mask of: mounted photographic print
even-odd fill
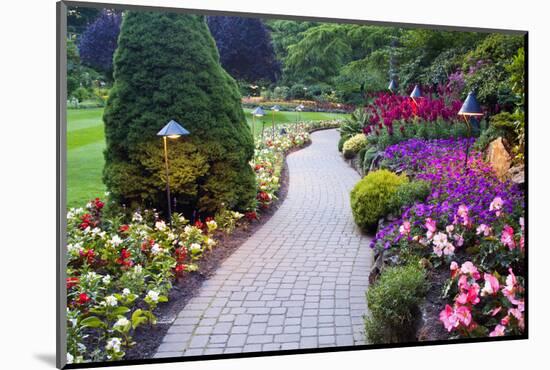
[[[58,366],[67,368],[289,354],[527,338],[527,105],[526,72],[527,32],[386,23],[382,20],[354,21],[265,14],[224,13],[217,11],[69,2],[58,2]]]

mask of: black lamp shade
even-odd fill
[[[258,107],[256,108],[252,111],[252,115],[257,116],[264,116],[265,114],[265,113],[261,107]]]
[[[184,128],[177,122],[173,120],[172,120],[162,128],[157,134],[157,136],[178,136],[189,135],[190,133],[189,131]]]
[[[414,100],[418,99],[422,97],[422,93],[421,90],[417,84],[414,88],[410,95],[410,97]]]
[[[389,84],[388,89],[393,92],[395,92],[396,91],[398,87],[397,84],[394,79],[391,79],[390,83]]]
[[[475,92],[470,92],[467,97],[458,113],[459,115],[470,116],[482,116],[483,112],[475,96]]]
[[[273,105],[275,106],[271,107],[271,110],[276,111],[280,111],[281,107],[278,105]]]

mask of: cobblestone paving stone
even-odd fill
[[[227,259],[210,279],[204,282],[196,297],[192,298],[173,323],[154,357],[169,357],[357,345],[365,343],[362,315],[366,312],[365,294],[372,258],[368,237],[361,234],[354,224],[349,204],[349,192],[360,177],[341,158],[337,150],[338,133],[335,129],[312,133],[312,144],[306,148],[291,154],[287,158],[290,176],[289,190],[286,199],[274,215]]]

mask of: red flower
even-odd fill
[[[178,264],[175,269],[176,274],[180,275],[184,272],[186,271],[187,267],[185,264]]]
[[[76,304],[79,305],[83,305],[89,302],[92,299],[85,293],[80,293],[78,299],[77,297]]]
[[[129,229],[129,225],[125,224],[123,226],[122,224],[119,228],[119,232],[124,233],[128,231]]]
[[[95,201],[94,199],[93,203],[96,209],[101,210],[104,206],[104,202],[102,202],[99,198],[95,198]]]
[[[199,218],[198,220],[195,221],[194,226],[200,229],[203,229],[205,225],[203,225],[205,224],[201,222]]]
[[[68,277],[70,278],[66,278],[66,281],[67,289],[70,289],[79,284],[79,278],[77,277]]]
[[[131,258],[131,252],[126,249],[122,249],[120,253],[120,257],[116,259],[116,263],[122,266],[122,269],[126,269],[132,266],[133,266],[133,261],[129,258]]]
[[[245,216],[249,221],[258,220],[258,216],[256,212],[254,211],[250,211],[245,213]]]
[[[81,257],[86,258],[88,263],[91,264],[94,262],[95,257],[95,253],[93,249],[90,249],[86,250],[81,250],[79,254],[80,254]]]

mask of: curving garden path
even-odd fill
[[[364,344],[363,319],[366,309],[365,295],[372,258],[368,237],[361,234],[354,224],[349,204],[349,192],[360,177],[341,158],[337,150],[338,133],[335,129],[312,133],[312,145],[287,156],[290,178],[288,196],[275,214],[228,258],[221,265],[214,276],[204,282],[198,293],[177,316],[154,357],[169,357],[342,346]]]

